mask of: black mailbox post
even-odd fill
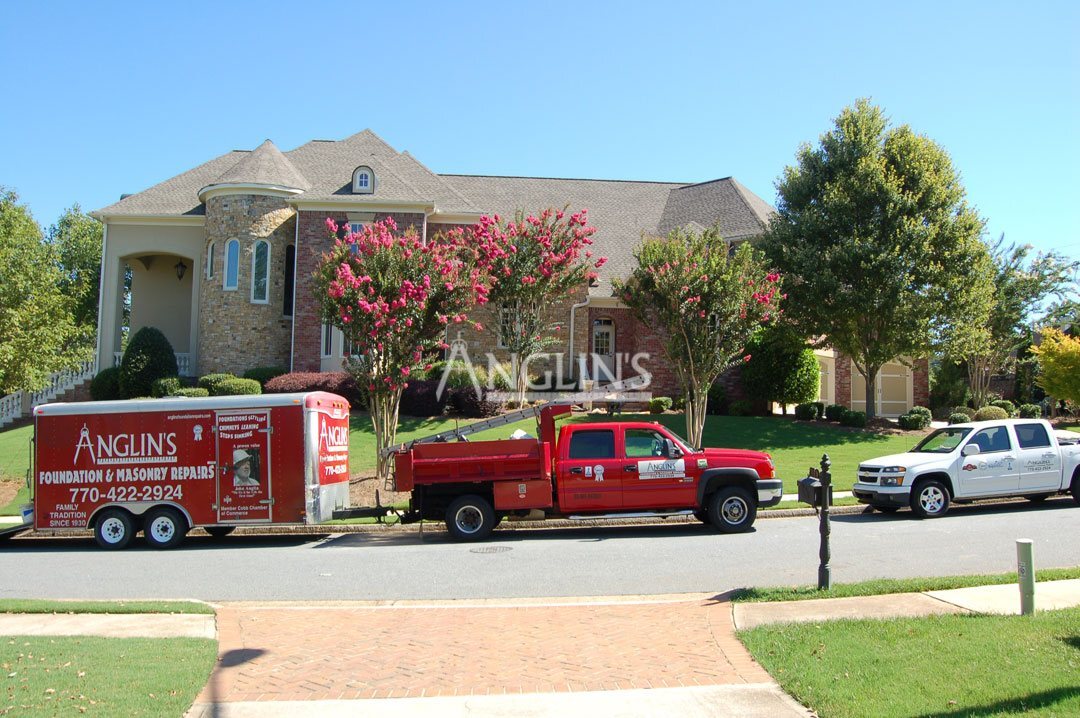
[[[822,457],[820,469],[810,468],[809,476],[798,481],[798,491],[799,501],[818,508],[820,520],[819,530],[821,537],[819,552],[820,563],[818,574],[818,590],[827,590],[831,588],[831,568],[829,564],[831,556],[829,540],[831,531],[829,515],[833,500],[830,469],[831,462],[827,454]]]

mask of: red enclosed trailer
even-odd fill
[[[213,534],[224,535],[239,525],[318,524],[349,504],[349,404],[343,397],[323,392],[291,394],[45,404],[34,408],[33,529],[59,532],[92,529],[99,546],[123,549],[141,529],[150,545],[163,549],[178,545],[191,527],[203,527]]]

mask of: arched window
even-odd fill
[[[252,256],[252,270],[251,303],[268,303],[270,256],[270,243],[264,240],[256,240]]]
[[[295,276],[295,245],[288,245],[285,251],[284,278],[283,316],[291,317],[293,314],[293,299]]]
[[[215,259],[216,241],[211,241],[208,246],[207,250],[206,265],[206,278],[209,280],[214,278],[215,270]]]
[[[369,194],[374,192],[375,184],[375,176],[370,167],[365,166],[361,166],[354,170],[353,177],[353,193],[360,194]]]
[[[226,243],[224,268],[223,289],[228,290],[236,290],[238,286],[238,270],[239,264],[240,244],[238,239],[232,238]]]

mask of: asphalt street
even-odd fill
[[[420,532],[416,526],[393,532],[305,536],[235,536],[219,541],[193,535],[176,551],[154,551],[140,540],[127,551],[106,552],[87,539],[15,539],[0,544],[0,598],[195,598],[207,600],[345,600],[464,599],[662,594],[690,592],[721,592],[744,586],[814,584],[817,576],[819,537],[816,517],[760,519],[750,534],[720,535],[700,524],[528,529],[501,529],[487,542],[476,544],[453,543],[444,532]],[[867,514],[835,516],[832,523],[832,566],[834,583],[882,577],[910,577],[1004,572],[1016,569],[1015,539],[1033,539],[1036,567],[1080,566],[1080,508],[1067,496],[1035,504],[1023,501],[991,505],[957,506],[940,520],[918,521],[905,511],[895,515]]]

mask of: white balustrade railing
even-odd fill
[[[52,374],[43,388],[33,392],[19,391],[0,398],[0,426],[4,426],[29,413],[33,406],[48,402],[94,376],[95,372],[95,361],[89,360],[75,366]]]
[[[175,355],[177,362],[179,376],[191,376],[191,357],[190,353],[176,353]],[[114,360],[113,366],[119,367],[123,356],[123,352],[114,352],[113,356]]]
[[[19,418],[23,415],[24,407],[24,392],[19,391],[0,398],[0,426],[4,426]]]

